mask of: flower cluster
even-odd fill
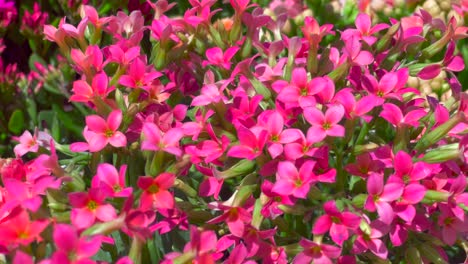
[[[102,16],[91,4],[80,7],[81,20],[74,25],[63,18],[58,25],[44,25],[44,37],[54,43],[79,76],[69,87],[59,90],[84,116],[78,129],[82,137],[72,142],[59,142],[60,130],[26,132],[16,138],[15,158],[0,160],[0,252],[15,263],[234,263],[366,263],[387,260],[396,263],[448,263],[468,248],[468,197],[467,186],[468,156],[468,96],[456,76],[466,66],[455,45],[468,36],[468,27],[460,26],[454,18],[444,21],[421,9],[399,20],[375,23],[367,13],[356,14],[354,24],[341,30],[330,24],[321,24],[314,16],[306,16],[294,35],[283,34],[285,20],[299,15],[277,1],[269,7],[276,13],[272,18],[258,5],[247,0],[229,0],[232,16],[226,16],[215,1],[189,0],[190,6],[181,17],[170,17],[168,12],[175,5],[162,0],[114,15]],[[410,77],[431,81],[442,72],[448,77],[443,81],[454,96],[445,99],[423,95],[417,87],[410,87]],[[44,85],[58,79],[60,68],[36,64],[36,77]],[[28,21],[44,21],[48,17],[35,8],[38,16],[24,15]],[[37,72],[55,75],[55,79],[46,78]]]

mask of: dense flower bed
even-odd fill
[[[0,162],[0,262],[15,263],[363,263],[463,263],[468,251],[468,194],[467,190],[468,152],[468,85],[466,69],[468,27],[463,25],[468,11],[468,1],[388,1],[389,11],[383,1],[320,1],[305,4],[299,1],[268,1],[230,0],[227,4],[210,0],[171,3],[164,0],[153,2],[103,3],[68,1],[59,7],[47,2],[27,3],[20,7],[8,0],[0,1],[1,46],[0,82],[2,158]]]

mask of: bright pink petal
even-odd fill
[[[369,177],[367,181],[367,189],[369,194],[372,195],[378,195],[382,192],[384,183],[383,175],[375,173],[372,173]]]
[[[300,178],[299,173],[295,165],[291,162],[280,162],[278,165],[277,175],[277,179],[285,180],[294,179],[298,179]]]
[[[366,13],[361,13],[356,17],[355,22],[356,28],[362,33],[369,33],[371,26],[371,21],[369,15],[365,14]]]
[[[438,64],[433,64],[428,66],[427,66],[420,71],[417,76],[422,79],[424,80],[428,80],[433,79],[438,76],[441,71],[442,67]]]
[[[322,215],[324,216],[320,216],[314,224],[313,227],[312,233],[317,235],[324,234],[329,231],[330,228],[332,223],[330,216],[326,215]]]
[[[155,194],[153,195],[154,199],[154,206],[159,209],[170,209],[174,208],[174,198],[172,194],[169,191],[165,190],[160,190]]]
[[[115,131],[113,136],[109,138],[109,142],[112,146],[117,147],[124,147],[127,145],[127,141],[125,136],[122,132],[118,131],[116,133]]]
[[[104,204],[97,207],[96,212],[96,216],[99,220],[104,222],[109,221],[115,219],[117,215],[115,209],[112,205],[108,204]]]
[[[107,122],[109,129],[113,130],[111,131],[116,131],[119,127],[122,121],[122,111],[120,110],[113,110],[109,115],[107,119]]]
[[[372,54],[373,53],[371,53],[367,51],[360,51],[358,55],[353,59],[353,62],[359,65],[363,66],[371,64],[373,62],[374,58]]]
[[[92,152],[97,152],[101,150],[106,146],[108,142],[108,138],[103,134],[95,134],[91,136],[88,141],[89,147],[89,151]]]
[[[96,132],[101,133],[105,133],[108,127],[106,121],[101,117],[97,115],[91,115],[86,117],[86,124],[90,130]]]
[[[324,123],[325,119],[325,117],[323,113],[318,109],[314,107],[310,107],[312,108],[306,108],[304,111],[304,116],[307,121],[312,125],[320,126]]]
[[[344,114],[344,110],[343,106],[339,105],[335,105],[327,109],[327,110],[325,114],[325,121],[330,123],[331,124],[335,124],[337,123],[343,118]]]

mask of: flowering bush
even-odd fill
[[[332,1],[339,12],[313,16],[310,12],[331,8],[321,2],[308,7],[299,1],[274,1],[268,5],[242,0],[231,0],[225,5],[212,0],[190,0],[176,17],[175,4],[160,0],[155,3],[131,1],[121,10],[107,16],[102,14],[121,7],[115,2],[96,7],[96,3],[70,1],[64,8],[69,16],[47,25],[46,21],[52,17],[36,3],[22,15],[21,31],[32,49],[28,67],[23,73],[13,63],[2,69],[1,86],[7,92],[2,119],[16,144],[13,149],[14,157],[0,160],[0,252],[4,262],[21,263],[336,263],[463,263],[468,251],[468,194],[467,190],[468,153],[468,95],[465,84],[456,77],[466,67],[458,46],[468,35],[468,29],[461,20],[468,10],[466,0],[453,4],[458,16],[443,14],[437,18],[423,9],[416,9],[417,1],[408,1],[407,6],[392,4],[407,14],[398,13],[388,21],[379,18],[385,11],[375,9],[375,1],[359,1],[357,5],[344,1]],[[9,25],[17,13],[13,2],[0,2],[1,23]],[[326,23],[327,16],[344,18],[335,24]]]

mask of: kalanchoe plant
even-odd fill
[[[318,16],[306,16],[287,34],[282,28],[286,20],[300,15],[271,5],[276,16],[270,17],[259,4],[244,0],[232,0],[224,6],[213,0],[190,0],[180,17],[170,15],[174,4],[164,0],[140,5],[131,0],[128,9],[107,16],[91,5],[82,5],[74,18],[62,18],[58,24],[43,26],[44,37],[57,45],[60,58],[55,66],[37,61],[26,84],[38,83],[32,91],[26,87],[23,93],[41,97],[42,85],[54,102],[49,119],[35,116],[34,100],[27,100],[32,121],[39,129],[25,131],[13,139],[19,142],[14,149],[15,158],[0,159],[0,259],[15,263],[377,263],[447,263],[468,261],[468,194],[467,190],[468,97],[456,75],[465,68],[456,44],[468,35],[468,28],[457,24],[456,18],[445,20],[434,18],[422,9],[403,17],[375,23],[365,11],[354,15],[355,21],[347,26],[328,24]],[[449,79],[437,81],[454,95],[444,100],[422,94],[418,87],[410,85],[410,78],[433,79],[443,72]],[[36,35],[47,17],[37,5],[24,18],[24,30]],[[61,125],[74,132],[74,137],[62,137]],[[360,1],[355,11],[369,9],[369,1]],[[0,2],[0,12],[14,8],[10,2]],[[76,113],[77,123],[61,119]]]

